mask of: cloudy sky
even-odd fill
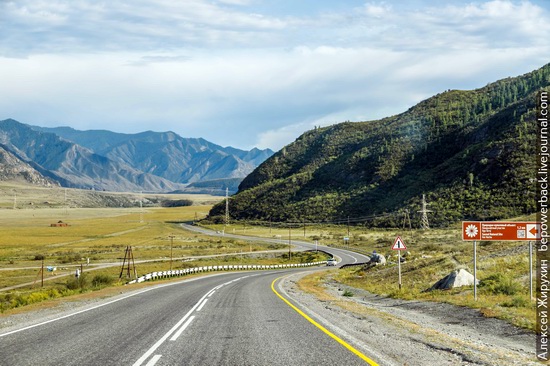
[[[39,126],[69,126],[79,129],[107,129],[118,132],[173,131],[184,137],[201,137],[223,146],[279,149],[313,127],[345,121],[372,120],[402,112],[418,102],[446,89],[474,89],[501,78],[523,74],[550,62],[550,0],[411,0],[407,1],[313,0],[25,0],[0,1],[0,120],[8,118]]]

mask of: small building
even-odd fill
[[[67,227],[69,226],[68,223],[65,223],[61,220],[56,223],[53,223],[49,225],[52,227]]]

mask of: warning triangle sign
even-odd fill
[[[404,243],[400,237],[401,236],[398,236],[395,241],[391,249],[394,250],[407,250],[407,249]]]

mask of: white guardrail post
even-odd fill
[[[306,267],[326,264],[326,261],[321,261],[317,262],[292,264],[260,265],[227,265],[196,267],[177,270],[161,271],[157,271],[143,275],[135,280],[128,282],[128,284],[139,283],[154,280],[161,278],[165,278],[177,276],[184,276],[188,274],[215,271],[251,270],[278,269],[301,267]]]

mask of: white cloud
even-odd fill
[[[392,11],[392,7],[386,4],[367,3],[364,6],[365,15],[377,18],[381,18],[387,15]]]
[[[219,3],[233,5],[237,5],[242,6],[251,4],[255,0],[218,0],[217,2]]]
[[[45,1],[22,0],[17,2],[0,2],[0,12],[2,19],[2,27],[0,53],[5,55],[14,54],[26,55],[36,53],[124,51],[174,50],[183,47],[204,47],[208,45],[228,46],[257,44],[270,38],[269,32],[284,29],[287,25],[282,19],[239,11],[221,4],[217,5],[203,0],[172,1],[164,0],[142,0],[106,2],[57,0]],[[247,4],[241,1],[241,5]]]
[[[370,120],[401,112],[426,97],[450,88],[475,88],[500,78],[520,74],[541,66],[550,59],[550,46],[544,36],[550,32],[548,8],[525,1],[480,1],[459,5],[442,5],[437,1],[406,11],[394,2],[371,2],[342,11],[312,13],[307,15],[257,13],[256,1],[239,0],[205,1],[138,0],[109,2],[21,0],[17,2],[0,2],[0,81],[0,114],[34,124],[71,125],[77,128],[102,128],[133,132],[147,129],[172,130],[185,136],[204,137],[222,145],[280,147],[314,126],[349,120]]]

